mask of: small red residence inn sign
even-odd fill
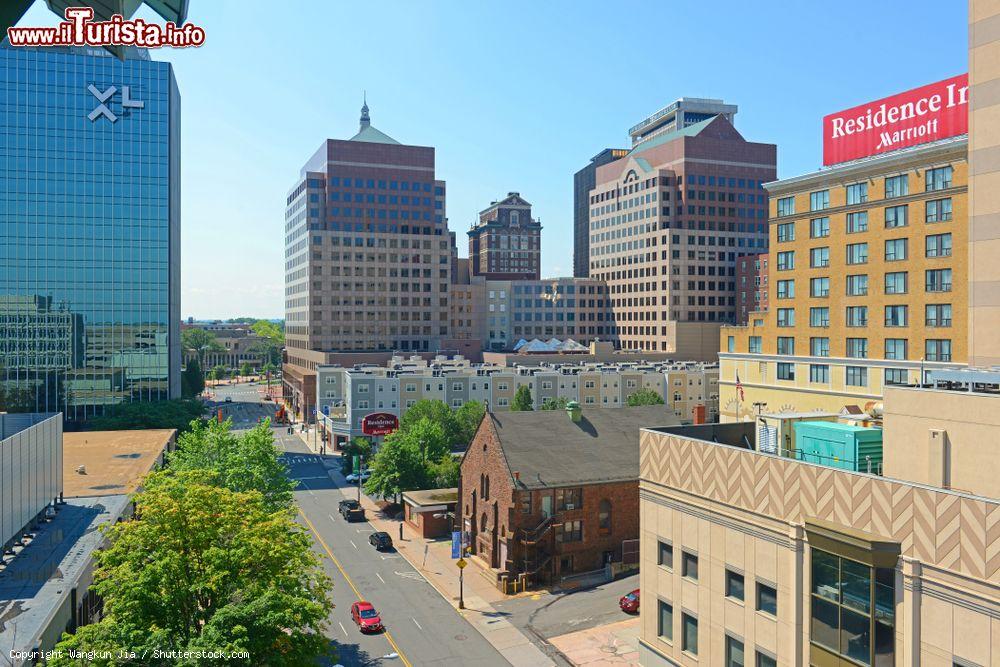
[[[825,116],[823,120],[824,140],[823,165],[835,164],[968,133],[968,74],[958,76]]]
[[[372,413],[365,416],[362,421],[362,431],[365,435],[376,436],[387,435],[397,430],[399,426],[399,421],[397,417],[390,413]]]

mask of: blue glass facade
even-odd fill
[[[179,137],[180,100],[170,63],[151,61],[145,53],[133,50],[123,62],[100,49],[21,49],[0,47],[0,390],[0,411],[63,411],[69,420],[83,420],[111,404],[178,397],[180,388],[179,283],[180,224]]]

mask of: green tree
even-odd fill
[[[332,606],[329,597],[331,582],[323,572],[305,529],[294,522],[291,509],[270,511],[259,491],[235,492],[215,484],[214,473],[203,470],[153,472],[145,481],[145,490],[136,496],[135,519],[114,524],[107,531],[111,546],[98,553],[93,590],[103,599],[103,619],[78,629],[74,635],[64,634],[51,665],[62,667],[79,664],[67,651],[111,651],[111,658],[98,658],[86,664],[102,667],[118,666],[117,650],[148,654],[141,660],[144,665],[206,664],[200,660],[153,659],[153,649],[184,651],[247,651],[256,665],[277,666],[313,664],[320,655],[330,655],[329,641],[322,635]]]
[[[188,328],[181,331],[181,344],[183,348],[192,352],[197,355],[200,363],[204,364],[205,353],[220,354],[225,352],[225,348],[217,339],[215,333],[204,329],[196,328]]]
[[[217,484],[236,492],[257,491],[261,493],[269,511],[291,507],[295,482],[287,476],[287,469],[281,458],[281,450],[276,446],[269,420],[245,432],[233,433],[230,419],[222,423],[212,420],[207,423],[198,423],[188,432],[179,437],[177,449],[167,456],[170,469],[178,472],[192,470],[208,470],[217,475]]]
[[[163,429],[176,429],[180,432],[184,432],[192,428],[192,422],[199,423],[205,411],[205,406],[200,400],[188,398],[149,402],[131,402],[107,407],[102,415],[95,416],[86,422],[86,429],[95,431],[108,430]]]
[[[533,402],[530,389],[527,385],[523,385],[518,387],[510,407],[510,411],[533,411]]]
[[[563,397],[555,398],[548,397],[543,402],[540,408],[542,410],[550,411],[555,410],[561,410],[565,409],[568,403],[567,399]]]
[[[426,488],[427,482],[427,469],[421,452],[411,439],[399,437],[401,431],[387,436],[374,458],[370,467],[371,475],[364,483],[366,493],[388,498],[403,491]]]
[[[243,362],[240,367],[239,371],[239,375],[245,377],[250,376],[252,372],[251,365],[247,362]]]
[[[460,460],[450,454],[443,457],[436,462],[429,464],[428,469],[428,474],[429,488],[449,488],[458,486],[460,475]]]
[[[222,380],[228,377],[228,370],[222,365],[217,365],[212,368],[211,372],[215,380]]]
[[[412,406],[406,410],[400,422],[400,431],[406,431],[422,420],[427,419],[440,425],[444,431],[446,437],[449,441],[460,436],[453,411],[446,403],[440,400],[423,399],[418,401]]]
[[[659,393],[647,388],[642,388],[629,395],[626,400],[626,405],[630,407],[649,405],[663,405],[664,401]]]
[[[454,418],[457,423],[457,428],[458,436],[449,444],[466,446],[472,441],[485,413],[485,408],[484,404],[478,401],[470,401],[465,403],[454,412]]]
[[[371,461],[373,447],[371,441],[367,438],[359,437],[355,437],[342,448],[341,463],[341,470],[343,474],[351,474],[353,465],[353,457],[358,456],[362,457],[366,463]]]
[[[186,398],[192,398],[201,394],[205,387],[205,381],[200,362],[195,355],[187,364],[181,376],[182,395]]]
[[[425,463],[436,461],[443,456],[450,454],[450,441],[443,426],[439,423],[428,418],[424,417],[404,431],[403,430],[386,437],[403,441],[420,453],[421,460]]]

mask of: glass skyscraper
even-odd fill
[[[63,411],[69,420],[83,420],[116,403],[174,398],[180,394],[179,278],[180,264],[180,98],[170,64],[151,60],[146,52],[130,48],[123,61],[100,49],[72,48],[21,49],[3,45],[0,54],[0,411]]]

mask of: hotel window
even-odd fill
[[[698,556],[682,550],[682,576],[696,581],[698,578]]]
[[[945,199],[931,200],[926,202],[925,222],[929,223],[933,223],[949,221],[952,219],[952,201],[950,197]]]
[[[777,252],[777,270],[780,271],[790,270],[794,269],[794,251]]]
[[[759,582],[757,583],[756,604],[756,610],[775,616],[777,615],[777,591],[773,586]]]
[[[885,339],[885,359],[890,360],[905,360],[907,357],[907,339],[888,338],[890,339]]]
[[[791,215],[795,213],[795,208],[794,204],[795,202],[794,197],[787,197],[785,198],[781,198],[777,200],[777,216],[780,217]]]
[[[500,407],[505,407],[509,406],[509,399],[505,397],[497,397],[497,405]],[[588,397],[592,401],[592,397]]]
[[[872,555],[872,564],[860,562],[815,547],[811,548],[811,618],[810,637],[814,664],[825,664],[831,660],[856,664],[881,666],[894,664],[895,606],[895,572],[893,567],[875,567],[876,555],[880,560],[882,555],[856,548],[859,558]],[[833,549],[838,542],[827,539]]]
[[[925,345],[925,359],[928,361],[933,361],[950,362],[952,359],[952,341],[949,339],[927,339]]]
[[[777,241],[782,242],[793,241],[795,238],[795,223],[791,222],[787,223],[782,223],[777,225]]]
[[[822,357],[828,357],[830,349],[829,338],[827,337],[812,337],[810,340],[810,352],[811,356]]]
[[[777,354],[782,355],[794,355],[794,344],[795,340],[794,337],[785,337],[779,336],[777,339]]]
[[[853,358],[868,358],[868,342],[867,338],[855,338],[851,337],[846,339],[846,356]]]
[[[795,312],[794,308],[777,308],[777,327],[795,327]]]
[[[810,238],[824,238],[829,236],[830,232],[829,217],[823,217],[821,218],[815,218],[810,220]]]
[[[889,385],[904,385],[908,384],[908,371],[905,369],[886,368],[884,375],[884,384]]]
[[[857,274],[855,275],[848,275],[846,282],[846,294],[849,296],[863,296],[868,294],[868,278],[867,274]]]
[[[860,182],[862,183],[851,184],[846,187],[847,204],[852,205],[864,203],[868,201],[867,182]]]
[[[358,403],[358,409],[368,409],[369,407],[369,402],[366,400],[359,400]]]
[[[848,306],[846,309],[846,326],[851,327],[863,327],[867,326],[867,312],[868,314],[867,306]]]
[[[794,280],[777,280],[777,299],[790,299],[795,297],[795,290],[794,288],[795,284]]]
[[[365,384],[359,384],[358,387],[358,393],[368,393],[369,391],[369,386],[366,382]]]
[[[862,211],[863,212],[849,213],[846,217],[846,223],[847,233],[858,233],[868,231],[868,215],[867,211]]]
[[[901,206],[888,207],[884,210],[885,218],[885,228],[897,228],[907,226],[908,222],[908,206],[903,205]]]
[[[925,177],[926,191],[935,191],[950,188],[952,184],[953,167],[949,166],[925,170]]]
[[[725,667],[745,667],[744,644],[740,641],[732,636],[726,635],[725,658]]]
[[[727,569],[725,571],[725,596],[736,600],[743,601],[744,597],[745,580],[744,575]]]
[[[660,638],[669,642],[673,641],[673,610],[672,605],[662,600],[657,600],[658,606],[658,612],[657,633]]]
[[[855,366],[845,366],[845,385],[852,386],[866,387],[868,383],[867,378],[867,367]]]
[[[930,292],[950,292],[952,284],[952,273],[951,269],[935,269],[925,271],[925,291]]]
[[[810,251],[810,264],[811,268],[823,268],[829,266],[829,247],[821,247],[819,248],[812,248]]]
[[[694,655],[698,655],[698,624],[697,619],[683,612],[682,617],[682,650]]]
[[[810,326],[815,327],[829,327],[829,307],[810,307]]]
[[[820,298],[829,296],[829,277],[823,277],[821,278],[814,278],[810,279],[810,296]]]
[[[891,239],[885,241],[885,261],[901,261],[907,259],[908,251],[908,239],[904,238],[900,239]]]
[[[867,263],[868,259],[868,244],[866,243],[847,244],[847,264],[851,264],[854,265]]]
[[[927,304],[925,307],[925,324],[929,327],[950,327],[952,323],[952,308],[951,304]]]
[[[810,193],[810,211],[816,211],[828,209],[830,204],[829,194],[829,190],[823,190]]]
[[[889,305],[885,307],[885,327],[904,327],[908,325],[908,306],[904,305]]]
[[[930,258],[943,257],[947,257],[952,255],[952,235],[949,233],[942,234],[930,235],[926,237],[926,257]]]
[[[892,272],[885,274],[885,294],[906,294],[908,287],[907,272]]]
[[[795,364],[780,362],[776,364],[776,379],[793,381],[795,378]]]
[[[809,372],[810,374],[809,379],[811,383],[829,383],[829,366],[824,364],[813,364],[809,366]]]
[[[896,175],[898,176],[885,177],[885,198],[893,198],[903,196],[908,194],[908,179],[906,174]]]
[[[673,569],[673,545],[667,542],[659,541],[658,542],[657,564],[668,569]]]
[[[750,336],[748,339],[748,349],[749,353],[760,354],[762,350],[762,336]]]
[[[731,353],[735,352],[735,336],[727,336],[727,351]]]

